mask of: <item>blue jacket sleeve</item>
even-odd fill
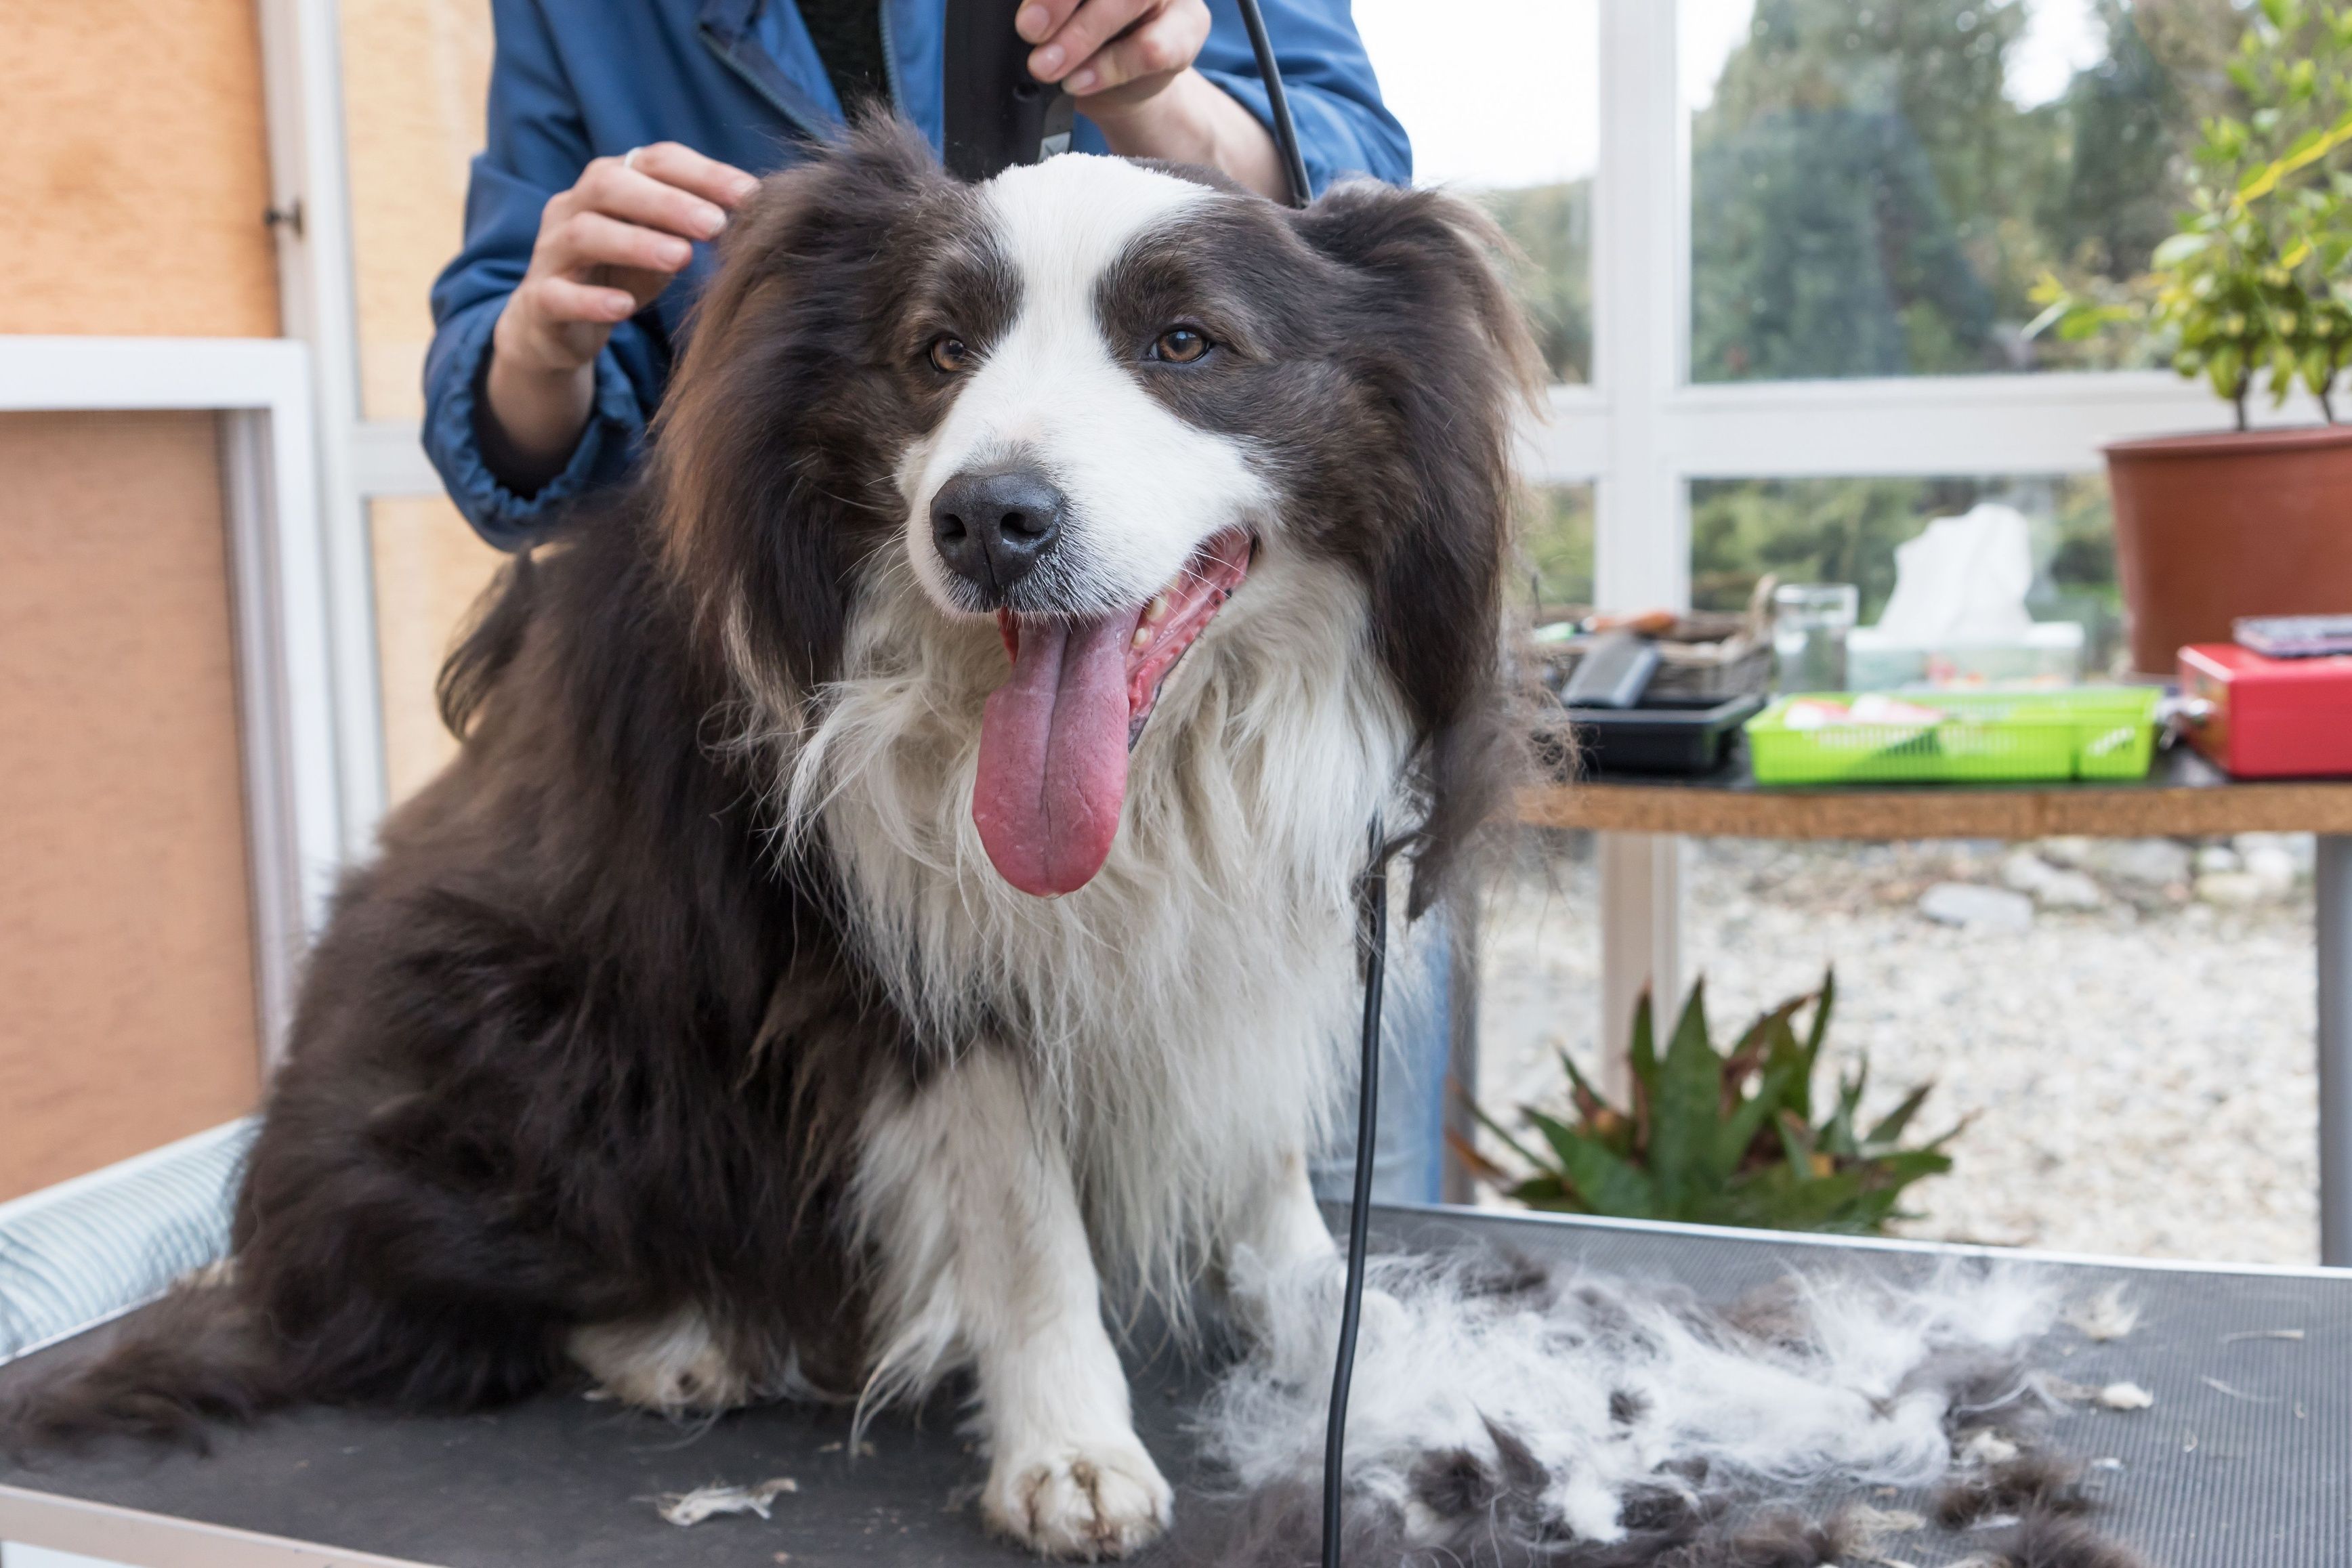
[[[1339,178],[1359,174],[1402,185],[1412,178],[1412,156],[1407,134],[1382,102],[1375,74],[1350,16],[1348,0],[1260,0],[1310,178],[1318,194]],[[1195,66],[1272,129],[1272,116],[1236,0],[1209,0],[1213,28]]]
[[[594,398],[588,427],[562,473],[528,496],[510,488],[488,467],[477,433],[475,419],[495,320],[525,273],[546,200],[572,184],[593,156],[574,98],[538,0],[494,0],[495,53],[490,82],[486,150],[472,162],[462,250],[438,277],[430,295],[436,331],[425,368],[425,446],[457,507],[487,541],[504,549],[520,548],[566,499],[625,475],[657,395],[666,344],[654,341],[639,320],[620,325],[596,362]]]

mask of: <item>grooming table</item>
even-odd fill
[[[394,1419],[312,1408],[220,1436],[210,1458],[121,1447],[24,1469],[0,1464],[0,1539],[152,1568],[343,1568],[388,1563],[447,1568],[730,1568],[753,1565],[1014,1563],[1031,1559],[982,1538],[971,1497],[983,1467],[957,1430],[952,1403],[874,1423],[868,1453],[849,1454],[845,1412],[775,1406],[729,1416],[697,1433],[570,1396],[471,1418]],[[2132,1380],[2154,1393],[2154,1407],[2131,1414],[2079,1408],[2057,1418],[2055,1440],[2072,1457],[2121,1461],[2088,1472],[2105,1531],[2144,1550],[2156,1568],[2338,1568],[2352,1561],[2352,1271],[2125,1264],[1996,1252],[2053,1271],[2070,1298],[2123,1281],[2142,1312],[2127,1338],[2095,1345],[2061,1328],[2033,1359],[2077,1384]],[[1384,1209],[1374,1220],[1378,1249],[1485,1242],[1627,1276],[1680,1281],[1707,1300],[1727,1300],[1793,1269],[1917,1274],[1962,1249],[1448,1209]],[[1139,1428],[1181,1494],[1200,1479],[1181,1411],[1202,1381],[1161,1344],[1132,1356]],[[651,1499],[718,1480],[743,1486],[786,1475],[798,1488],[775,1499],[772,1520],[733,1515],[679,1529],[657,1519]],[[1881,1550],[1924,1568],[1965,1557],[1975,1542],[1930,1530],[1891,1538]],[[70,1344],[0,1370],[2,1392]]]

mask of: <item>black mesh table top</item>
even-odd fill
[[[1030,1558],[983,1539],[970,1496],[983,1471],[950,1401],[873,1425],[866,1451],[850,1453],[845,1412],[779,1406],[743,1412],[690,1430],[570,1396],[470,1417],[405,1420],[313,1408],[219,1437],[209,1457],[120,1448],[0,1470],[0,1540],[57,1547],[148,1568],[247,1563],[324,1568],[383,1560],[438,1568],[639,1568],[1020,1563]],[[2352,1562],[2352,1272],[2156,1266],[2037,1259],[2074,1296],[2125,1280],[2141,1316],[2128,1337],[2099,1344],[2061,1335],[2040,1360],[2075,1383],[2133,1381],[2155,1395],[2153,1408],[2128,1414],[2084,1409],[2059,1417],[2056,1442],[2074,1457],[2116,1460],[2091,1472],[2105,1531],[2143,1551],[2156,1568],[2339,1568]],[[1616,1274],[1677,1281],[1709,1300],[1727,1300],[1790,1270],[1860,1269],[1906,1276],[1930,1269],[1946,1249],[1454,1210],[1395,1210],[1378,1215],[1375,1245],[1420,1249],[1485,1242]],[[1131,1354],[1139,1428],[1181,1494],[1202,1480],[1182,1416],[1201,1378],[1155,1335]],[[791,1476],[770,1520],[730,1515],[681,1530],[658,1519],[652,1499],[712,1482],[743,1485]],[[1927,1530],[1883,1547],[1921,1568],[1958,1562],[1972,1543]],[[0,1369],[0,1392],[73,1346]]]

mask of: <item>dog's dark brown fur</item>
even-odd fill
[[[779,1376],[795,1350],[803,1374],[855,1388],[860,1309],[831,1218],[850,1123],[876,1075],[915,1069],[896,1018],[840,949],[815,866],[776,867],[760,830],[754,784],[711,757],[700,730],[725,691],[688,633],[686,607],[657,569],[643,508],[630,507],[513,568],[498,605],[455,659],[445,685],[471,729],[457,764],[385,824],[381,860],[347,878],[310,965],[289,1063],[275,1083],[236,1208],[235,1284],[193,1293],[173,1307],[171,1332],[143,1335],[92,1379],[59,1391],[29,1412],[34,1431],[52,1437],[122,1425],[168,1429],[176,1389],[191,1415],[233,1415],[297,1398],[363,1401],[412,1409],[472,1406],[531,1392],[562,1370],[564,1330],[704,1302],[739,1363]]]

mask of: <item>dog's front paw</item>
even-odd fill
[[[1088,1561],[1123,1557],[1150,1543],[1165,1531],[1171,1519],[1172,1492],[1147,1452],[1130,1437],[1108,1442],[1037,1446],[998,1455],[982,1499],[988,1525],[1045,1556]]]

